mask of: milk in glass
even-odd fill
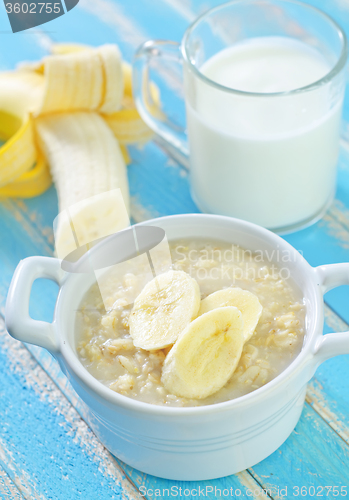
[[[321,53],[307,44],[287,37],[253,38],[222,50],[209,59],[201,66],[200,71],[208,79],[234,91],[224,91],[200,79],[196,80],[194,93],[188,87],[187,114],[193,196],[202,210],[242,218],[272,229],[277,229],[306,221],[321,213],[332,198],[334,190],[341,108],[341,102],[332,95],[328,85],[311,86],[307,92],[291,92],[308,86],[321,79],[330,71],[330,64]]]

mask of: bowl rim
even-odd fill
[[[322,336],[323,318],[323,306],[321,290],[316,281],[315,270],[297,250],[285,240],[276,234],[262,227],[246,221],[226,216],[206,214],[178,214],[151,219],[137,224],[144,225],[175,223],[179,220],[186,224],[200,220],[215,221],[237,227],[269,241],[275,242],[275,246],[282,246],[296,255],[297,267],[301,266],[308,275],[311,282],[315,297],[315,307],[306,314],[312,313],[312,321],[306,332],[305,340],[300,352],[288,367],[277,376],[265,385],[247,394],[234,399],[209,405],[181,407],[163,406],[140,401],[118,393],[110,389],[88,372],[72,349],[69,342],[64,339],[65,332],[59,332],[62,298],[65,289],[69,286],[70,276],[66,276],[59,292],[56,305],[53,323],[60,346],[59,359],[78,380],[89,394],[110,406],[140,413],[152,415],[175,416],[204,415],[224,411],[230,411],[239,406],[256,404],[270,393],[287,384],[289,380],[313,359],[313,351],[317,338],[316,332],[320,329]],[[108,244],[113,235],[93,247],[93,251],[100,245]],[[304,384],[309,380],[305,379]]]

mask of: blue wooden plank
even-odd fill
[[[319,221],[316,225],[290,235],[285,236],[285,239],[302,252],[304,256],[312,266],[316,266],[329,263],[349,262],[349,155],[348,150],[342,147],[339,163],[336,202],[330,209],[323,220]],[[349,323],[349,311],[348,307],[349,299],[349,286],[344,286],[336,289],[328,293],[325,297],[326,301],[336,313]]]
[[[7,211],[3,203],[0,207],[0,233],[2,236],[0,242],[1,281],[0,284],[0,297],[2,304],[7,294],[7,289],[16,264],[24,257],[37,254],[50,255],[51,251],[44,238],[30,226],[29,222],[24,219],[20,213]],[[13,231],[15,227],[16,235],[14,238]]]
[[[15,485],[11,480],[4,470],[0,467],[0,498],[3,500],[21,500],[24,498],[23,497],[16,486]]]
[[[287,495],[283,496],[292,498],[298,496],[296,488],[304,486],[309,490],[310,486],[314,486],[318,492],[323,487],[323,496],[327,496],[325,486],[338,486],[340,491],[342,486],[348,487],[349,481],[349,449],[345,442],[339,438],[329,426],[323,425],[322,418],[307,404],[299,422],[288,440],[272,455],[257,465],[253,467],[253,475],[258,481],[262,481],[264,487],[271,489],[272,496],[276,496],[277,491],[287,487]],[[304,497],[309,498],[314,495],[307,493]],[[328,497],[335,498],[331,492]],[[298,439],[301,434],[302,439]]]
[[[11,33],[5,33],[1,32],[2,24],[3,26],[2,19],[4,13],[4,9],[0,9],[0,33],[3,46],[11,47],[11,50],[2,50],[0,54],[0,71],[11,69],[19,62],[29,60],[38,60],[47,54],[47,50],[46,37],[40,34],[34,33],[30,35],[29,34],[15,35]]]
[[[314,377],[309,384],[307,396],[308,401],[331,427],[349,444],[349,404],[347,382],[349,375],[349,355],[342,355],[327,361],[319,367]],[[338,319],[338,317],[330,308],[326,307],[325,312],[326,323],[325,324],[325,333],[346,331],[349,330],[349,325]]]
[[[112,3],[123,10],[127,15],[128,19],[132,19],[138,26],[142,26],[145,31],[154,39],[165,40],[172,40],[180,42],[184,33],[188,26],[188,20],[184,18],[182,14],[175,10],[171,10],[170,6],[165,1],[153,0],[150,2],[146,0],[138,0],[137,4],[126,6],[124,2],[116,0]],[[171,18],[171,22],[169,22],[169,18]]]
[[[157,498],[169,498],[174,497],[193,500],[197,497],[202,496],[210,500],[214,500],[221,497],[225,497],[257,498],[265,500],[271,498],[264,494],[263,488],[255,481],[251,473],[247,471],[237,474],[214,480],[206,481],[178,481],[168,480],[149,475],[143,474],[136,470],[124,465],[125,471],[135,484],[139,486],[141,493],[146,495],[150,499]],[[250,495],[253,491],[253,496]]]
[[[304,486],[308,489],[312,485],[320,489],[323,485],[334,486],[349,486],[349,449],[345,442],[337,436],[336,432],[325,425],[321,417],[307,404],[302,414],[301,419],[289,438],[275,453],[249,470],[249,472],[267,492],[271,498],[282,498],[277,494],[286,487],[289,493],[289,497],[296,496],[295,486]],[[144,475],[133,469],[126,467],[127,472],[136,484],[142,484],[147,489],[157,489],[161,492],[165,489],[178,488],[189,491],[194,488],[197,490],[201,488],[205,491],[207,486],[223,490],[238,489],[242,491],[242,496],[250,496],[250,491],[246,493],[247,488],[254,489],[251,484],[244,485],[244,489],[236,483],[237,474],[216,480],[196,482],[171,481]],[[207,498],[218,498],[219,494],[211,491]],[[253,498],[258,498],[261,493],[256,489]],[[311,496],[304,495],[307,499]],[[193,498],[190,494],[187,498]]]
[[[141,205],[147,208],[151,216],[158,216],[185,213],[197,213],[198,210],[191,198],[187,172],[183,167],[179,167],[173,160],[168,158],[159,148],[152,143],[148,143],[144,148],[140,150],[134,147],[130,148],[132,160],[132,164],[128,167],[131,195],[138,199]]]
[[[113,466],[105,451],[88,427],[23,345],[9,337],[1,323],[0,340],[0,408],[2,432],[0,439],[0,465],[27,499],[46,498],[62,499],[83,497],[87,499],[106,498],[122,499],[137,498],[136,493],[123,474]]]

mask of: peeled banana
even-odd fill
[[[71,236],[70,223],[64,212],[68,210],[75,211],[75,219],[72,215],[79,245],[83,245],[106,235],[124,228],[130,223],[122,208],[129,210],[129,199],[128,184],[125,163],[118,142],[105,122],[99,114],[91,112],[76,112],[43,116],[36,119],[36,126],[39,143],[42,151],[49,162],[53,179],[57,190],[61,215],[58,220],[58,226],[55,231],[55,244],[58,257],[63,258],[77,247]],[[108,199],[108,192],[118,188],[121,190],[124,204],[120,206],[119,217],[108,217],[108,213],[112,215],[116,199]],[[101,203],[95,202],[95,195],[106,193]],[[86,204],[80,205],[79,216],[76,215],[76,208],[84,199]],[[109,221],[109,225],[107,229],[103,226]]]
[[[200,305],[200,291],[198,283],[186,273],[182,271],[169,271],[158,276],[148,283],[136,299],[129,320],[130,332],[134,345],[143,349],[150,350],[161,349],[173,344],[191,321],[197,316]]]
[[[228,288],[214,292],[201,301],[199,316],[217,308],[228,306],[234,306],[241,311],[244,323],[244,342],[248,341],[254,333],[256,327],[262,312],[262,307],[256,295],[255,295],[248,291],[237,288]]]
[[[43,70],[45,81],[45,88],[38,114],[44,114],[60,111],[89,110],[111,113],[120,110],[124,87],[121,55],[116,45],[105,45],[97,49],[83,50],[62,55],[49,56],[43,59]]]
[[[132,66],[122,60],[122,67],[123,87],[124,91],[118,111],[108,109],[104,107],[100,111],[104,113],[104,118],[121,145],[142,144],[152,138],[154,134],[150,128],[145,123],[140,116],[135,105],[132,92]],[[89,46],[78,44],[57,43],[53,45],[51,50],[54,55],[64,55],[79,52],[88,52],[92,50]],[[155,103],[153,113],[159,113],[159,108],[160,98],[158,88],[152,83],[150,87],[152,98]],[[39,65],[35,69],[42,73],[44,69],[43,65]]]
[[[225,385],[235,370],[241,356],[244,340],[242,313],[235,307],[229,306],[214,309],[200,316],[190,323],[182,333],[166,357],[163,365],[161,380],[164,386],[170,393],[182,397],[198,399],[203,399],[215,393]]]
[[[36,63],[22,63],[17,71],[2,74],[0,80],[0,138],[7,141],[0,149],[0,196],[34,196],[44,191],[52,183],[48,168],[49,164],[58,192],[60,212],[85,199],[92,197],[96,194],[120,188],[126,208],[129,198],[125,165],[130,159],[125,145],[134,142],[143,142],[151,137],[151,133],[136,111],[132,96],[130,66],[123,62],[118,48],[114,44],[95,48],[74,44],[58,44],[52,46],[53,54]],[[158,98],[157,89],[153,86],[154,96]]]

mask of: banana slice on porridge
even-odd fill
[[[169,271],[158,276],[148,283],[136,299],[129,319],[130,333],[135,346],[147,350],[161,349],[172,345],[177,339],[179,335],[197,315],[200,307],[200,291],[198,283],[186,273],[182,271]]]
[[[225,385],[235,370],[240,359],[244,342],[243,318],[241,312],[235,307],[227,307],[217,308],[200,316],[190,323],[180,336],[166,357],[163,366],[161,380],[166,389],[177,396],[198,399],[203,399],[216,392]]]
[[[217,308],[229,306],[233,306],[241,311],[244,323],[244,343],[252,337],[257,325],[263,309],[259,301],[257,296],[250,292],[237,287],[235,288],[228,288],[214,292],[201,301],[199,316]]]

